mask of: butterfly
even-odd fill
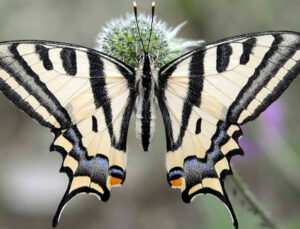
[[[32,40],[0,42],[0,91],[20,109],[43,126],[48,127],[55,136],[49,150],[61,153],[63,160],[60,172],[66,172],[69,178],[69,184],[53,219],[53,228],[57,225],[64,206],[78,193],[89,193],[97,195],[102,201],[108,201],[112,187],[123,185],[126,175],[126,143],[130,118],[133,112],[136,117],[136,132],[143,149],[147,151],[154,133],[156,112],[158,107],[162,115],[164,122],[166,141],[167,180],[171,187],[181,189],[183,202],[191,202],[198,194],[212,194],[221,200],[230,211],[235,228],[238,228],[238,222],[224,187],[224,178],[232,172],[230,164],[231,158],[236,155],[243,155],[243,151],[239,145],[238,140],[242,135],[241,126],[255,119],[274,101],[280,96],[300,72],[300,34],[296,32],[277,31],[247,34],[228,38],[216,42],[204,44],[172,61],[159,69],[154,68],[156,58],[149,54],[142,39],[138,41],[143,43],[144,50],[137,69],[111,56],[96,50],[76,45],[58,42]],[[137,9],[134,4],[134,11],[138,30]],[[154,3],[152,9],[152,23],[154,12]]]

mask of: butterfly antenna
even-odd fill
[[[138,22],[137,9],[137,7],[136,2],[133,2],[133,5],[135,17],[136,22],[139,35],[141,41],[142,43],[144,53],[145,52],[145,48],[143,40],[141,36],[141,35]]]
[[[151,23],[150,34],[148,44],[148,53],[150,49],[151,36],[152,36],[153,27],[153,23],[155,11],[155,2],[152,2],[152,14]]]

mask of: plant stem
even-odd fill
[[[264,223],[264,225],[272,229],[278,229],[277,225],[276,224],[269,216],[266,212],[261,206],[258,202],[257,200],[246,186],[242,180],[237,174],[234,170],[233,172],[232,179],[238,190],[242,195],[247,202],[251,207],[255,213],[256,213],[260,216]]]

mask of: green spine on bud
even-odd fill
[[[143,53],[143,46],[139,36],[137,27],[134,15],[129,14],[124,18],[115,19],[108,23],[98,35],[96,49],[121,60],[132,67],[137,67],[139,63],[139,58]],[[150,33],[151,21],[151,17],[140,14],[138,20],[141,35],[146,49],[152,56],[156,57],[156,67],[159,68],[188,51],[190,47],[199,45],[202,41],[187,40],[175,38],[179,31],[185,23],[179,25],[173,29],[168,27],[166,23],[158,20],[154,17],[153,26],[153,31],[151,36],[150,47],[148,51],[148,44]]]

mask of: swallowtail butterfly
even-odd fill
[[[136,118],[136,129],[144,150],[147,151],[154,132],[156,107],[158,106],[164,120],[167,152],[167,178],[171,187],[181,189],[183,202],[189,202],[199,194],[212,194],[219,198],[228,208],[232,217],[234,226],[238,229],[238,223],[224,187],[224,177],[231,173],[230,160],[233,156],[244,154],[237,140],[243,135],[240,126],[256,118],[275,100],[280,96],[300,72],[300,33],[280,31],[255,33],[232,37],[204,45],[176,59],[159,69],[154,68],[155,59],[144,49],[139,68],[136,69],[111,56],[86,47],[58,42],[30,40],[22,41],[9,41],[0,43],[0,89],[4,95],[23,111],[42,125],[49,128],[55,135],[50,151],[59,151],[63,157],[61,171],[66,172],[69,178],[69,185],[59,205],[52,226],[56,226],[63,208],[70,199],[80,193],[94,193],[103,201],[109,200],[111,187],[122,185],[126,176],[126,143],[129,121],[134,110]],[[152,19],[154,12],[154,4],[152,10]],[[137,19],[136,5],[134,11]]]

